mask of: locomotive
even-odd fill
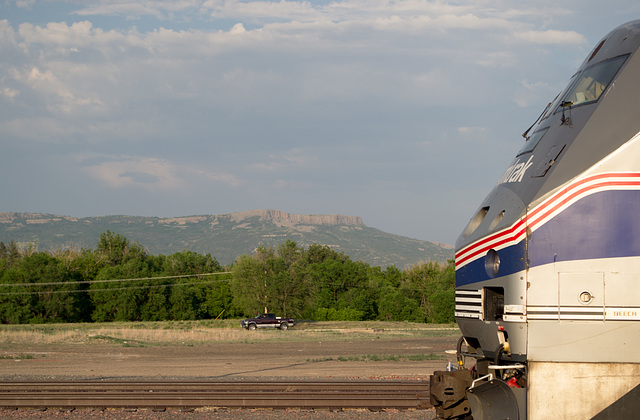
[[[462,335],[456,350],[457,366],[431,376],[431,400],[440,419],[614,419],[639,418],[640,408],[640,56],[640,19],[617,27],[598,42],[565,87],[524,134],[524,144],[456,241],[455,266],[456,272],[455,317]]]

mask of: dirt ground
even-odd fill
[[[60,344],[26,344],[14,345],[0,342],[0,380],[58,379],[62,380],[81,379],[101,380],[112,379],[183,380],[267,380],[324,379],[428,379],[434,370],[443,370],[447,363],[446,350],[454,349],[458,336],[452,335],[443,337],[423,338],[375,338],[350,341],[301,341],[279,342],[211,343],[191,345],[153,345],[141,347],[128,347],[122,343]],[[370,419],[433,418],[431,411],[375,413],[353,411],[313,413],[294,411],[273,413],[251,410],[225,410],[207,413],[180,413],[173,417],[166,413],[154,413],[149,417],[145,417],[143,413],[120,413],[121,417],[111,417],[114,413],[102,413],[101,418],[236,418],[250,419],[265,418],[293,419],[348,418]],[[411,361],[409,355],[437,354],[442,359]],[[366,355],[399,355],[395,360],[364,360]],[[46,414],[22,412],[22,418],[41,418]],[[15,413],[0,412],[0,417],[14,417]],[[66,413],[65,418],[76,418],[70,413]]]
[[[444,367],[446,360],[435,360],[413,361],[402,357],[392,361],[347,360],[354,356],[377,355],[398,355],[403,356],[433,354],[445,357],[445,350],[455,348],[456,337],[438,337],[426,339],[362,340],[347,342],[212,343],[189,346],[162,346],[128,347],[116,344],[47,344],[20,345],[20,349],[14,349],[7,345],[1,345],[0,358],[0,379],[90,379],[131,378],[166,379],[193,378],[217,380],[250,379],[315,379],[322,378],[345,379],[356,378],[365,379],[388,378],[427,379],[433,371]]]

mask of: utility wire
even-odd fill
[[[0,293],[0,295],[24,295],[47,294],[72,293],[97,292],[104,291],[119,291],[124,290],[145,289],[165,287],[183,286],[190,285],[206,284],[226,281],[228,281],[224,279],[222,280],[212,280],[199,282],[181,283],[177,283],[161,285],[134,286],[128,287],[124,287],[100,289],[69,290],[50,291],[30,292],[16,292]],[[68,284],[74,284],[72,283],[65,283]]]
[[[232,272],[217,272],[215,273],[194,274],[188,275],[167,276],[155,277],[120,279],[94,280],[80,281],[55,282],[37,283],[22,283],[4,284],[0,283],[0,287],[29,286],[45,286],[58,285],[81,284],[106,283],[111,282],[124,282],[148,280],[165,279],[185,278],[192,277],[208,276],[215,275],[229,274]]]

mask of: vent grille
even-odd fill
[[[482,290],[456,290],[455,299],[455,317],[482,319]]]

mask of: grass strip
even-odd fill
[[[391,361],[398,362],[407,360],[412,361],[446,360],[446,356],[433,353],[427,354],[401,355],[378,355],[376,354],[362,355],[340,356],[335,359],[331,357],[318,359],[307,359],[307,362],[323,362],[337,360],[343,362],[351,362],[356,361],[368,362]]]

